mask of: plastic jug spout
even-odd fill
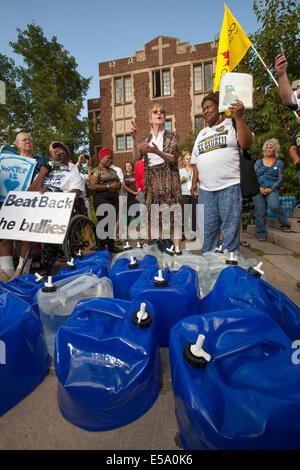
[[[263,264],[264,263],[260,262],[254,267],[250,267],[248,270],[250,273],[257,277],[260,277],[264,275],[264,271],[261,268]]]
[[[46,278],[46,276],[42,276],[38,273],[35,273],[35,277],[36,277],[35,281],[39,284],[43,282]]]
[[[133,317],[133,321],[136,326],[140,328],[145,328],[149,326],[152,322],[152,318],[149,312],[146,311],[146,303],[141,303],[140,305],[140,309],[136,312],[134,313]]]
[[[205,340],[205,336],[199,333],[196,343],[189,343],[185,346],[184,351],[184,355],[185,359],[188,363],[194,367],[199,368],[204,368],[211,360],[211,355],[207,352],[203,346],[204,340]]]
[[[158,276],[155,276],[154,279],[155,286],[159,286],[160,287],[168,285],[168,281],[162,275],[162,271],[160,268],[158,271]]]
[[[137,268],[138,266],[137,260],[132,256],[130,258],[130,263],[128,264],[128,268],[131,269]]]
[[[234,254],[234,252],[231,252],[229,257],[226,261],[226,264],[231,265],[238,265],[238,262]]]
[[[166,248],[166,253],[172,256],[174,256],[175,252],[174,251],[174,246],[173,244],[170,248]]]
[[[126,241],[126,243],[123,248],[125,250],[131,249],[131,246],[130,246],[128,241]]]
[[[175,251],[175,255],[179,256],[182,255],[182,251],[180,250],[179,246],[176,246]]]
[[[67,262],[67,267],[70,269],[76,269],[76,265],[74,263],[74,258],[71,258],[71,260]]]
[[[218,246],[215,250],[215,253],[223,253],[222,244],[220,244],[219,247]]]
[[[57,285],[56,287],[53,283],[52,285],[52,276],[48,276],[48,278],[47,283],[46,281],[43,287],[42,286],[42,291],[45,292],[55,292],[57,289]]]

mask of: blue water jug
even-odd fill
[[[36,300],[36,294],[38,290],[42,287],[43,283],[46,279],[45,277],[37,276],[31,274],[19,276],[10,281],[5,283],[0,281],[0,293],[8,292],[16,296],[29,303],[35,312],[39,315],[39,311],[38,306]]]
[[[35,389],[36,386],[42,382],[49,370],[50,360],[44,336],[43,335],[41,322],[38,316],[27,302],[16,296],[7,292],[0,295],[0,415],[2,415]]]
[[[272,318],[256,311],[231,310],[189,317],[176,324],[171,330],[169,351],[176,415],[179,426],[183,449],[198,450],[300,449],[300,423],[299,419],[300,407],[300,356],[295,346]]]
[[[92,273],[100,277],[108,277],[109,275],[112,256],[110,252],[106,250],[102,250],[91,254],[80,257],[76,257],[66,263],[66,266],[60,270],[57,274],[53,276],[53,282],[75,275],[85,273]]]
[[[50,281],[45,282],[41,289],[37,292],[36,297],[46,341],[50,355],[54,356],[54,344],[57,329],[62,325],[71,314],[75,307],[78,301],[84,298],[97,297],[113,297],[113,288],[111,280],[106,277],[99,277],[92,273],[84,273],[61,279],[53,283]]]
[[[101,431],[121,427],[139,418],[153,405],[159,393],[161,377],[160,355],[157,340],[154,309],[150,304],[143,304],[116,299],[84,299],[78,303],[72,315],[58,331],[56,336],[55,359],[56,374],[58,379],[58,401],[60,410],[64,418],[77,426],[90,431]]]
[[[279,325],[291,340],[295,340],[300,338],[300,309],[283,293],[279,291],[259,277],[261,269],[249,268],[250,272],[237,266],[229,266],[221,272],[213,289],[207,296],[201,299],[200,306],[202,313],[207,313],[238,308],[258,310],[272,317]]]
[[[131,300],[130,293],[130,289],[143,273],[155,269],[159,269],[157,258],[151,255],[147,255],[138,260],[134,257],[128,258],[121,258],[117,260],[111,269],[110,276],[111,281],[112,279],[114,293],[114,297],[125,300]]]
[[[160,347],[167,347],[169,344],[169,334],[172,326],[184,317],[200,313],[199,306],[199,297],[198,276],[195,270],[186,266],[182,266],[178,271],[172,271],[168,269],[160,270],[151,270],[143,274],[132,287],[130,291],[131,298],[142,302],[147,301],[154,305],[157,313],[158,341]]]

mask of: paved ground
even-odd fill
[[[57,379],[53,368],[43,382],[31,394],[0,418],[0,449],[38,449],[49,450],[54,449],[61,450],[65,449],[86,450],[180,450],[180,444],[177,423],[175,418],[173,397],[167,348],[161,348],[161,353],[163,377],[160,395],[154,405],[144,416],[127,426],[107,432],[90,432],[82,430],[72,425],[62,418],[58,408],[56,399]],[[259,261],[263,261],[263,268],[269,283],[286,294],[296,305],[300,308],[300,291],[296,289],[296,282],[300,276],[300,259],[296,257],[288,250],[267,242],[262,245],[252,235],[246,236],[251,245],[251,249],[242,247],[241,254],[246,258],[255,258]]]

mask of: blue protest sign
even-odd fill
[[[4,201],[9,191],[17,190],[18,191],[26,191],[31,183],[32,177],[36,164],[36,160],[33,158],[23,157],[7,153],[6,154],[0,153],[0,201]]]

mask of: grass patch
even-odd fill
[[[250,250],[259,256],[264,256],[265,254],[265,252],[259,249],[251,247],[248,247],[249,251]]]
[[[300,253],[296,252],[293,252],[291,255],[296,258],[300,259]]]

